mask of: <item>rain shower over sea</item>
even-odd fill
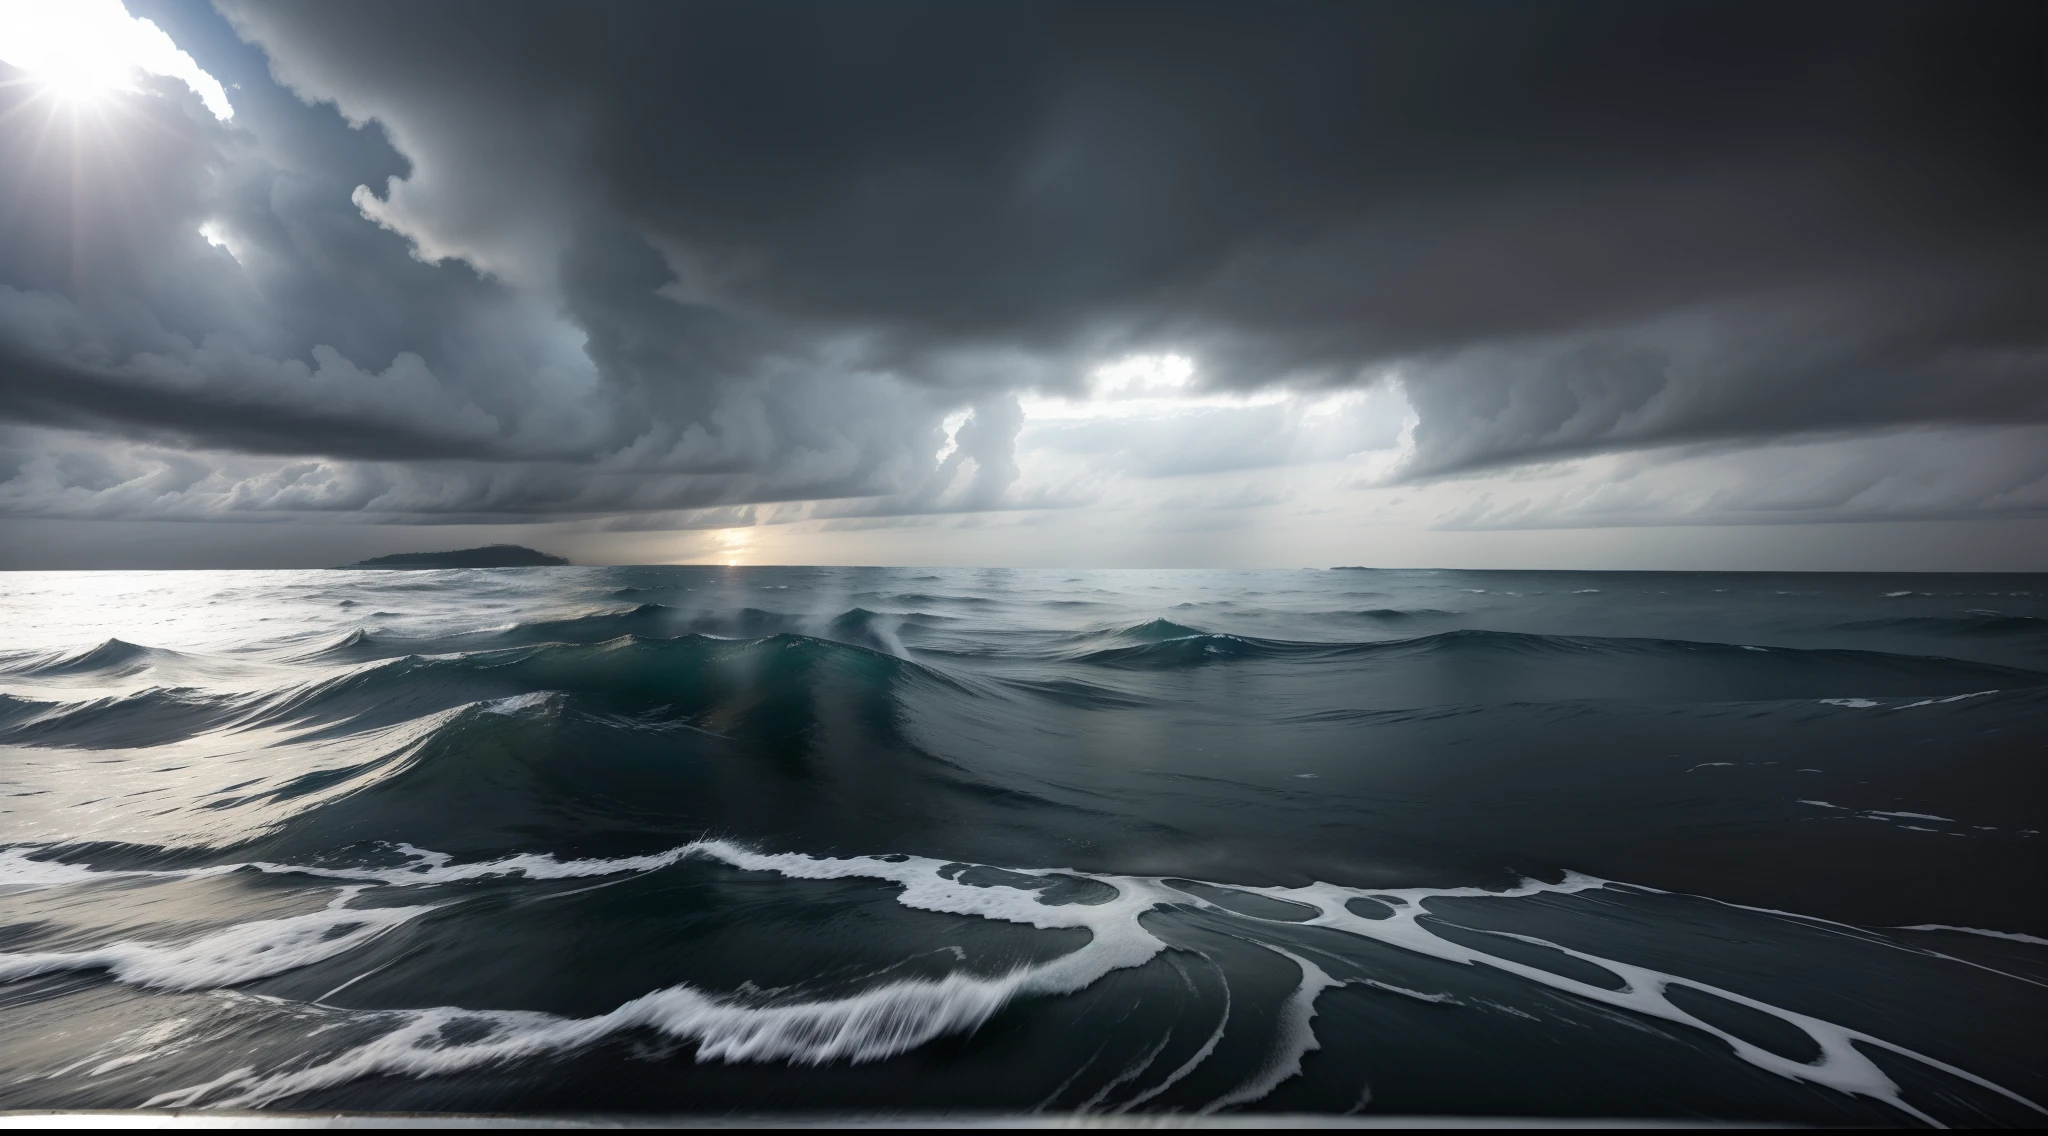
[[[565,568],[490,570],[6,574],[0,577],[0,1108],[210,1107],[611,1114],[1245,1111],[1701,1119],[1838,1124],[2042,1125],[2048,1100],[2048,577],[1398,571],[1062,571],[832,568]]]

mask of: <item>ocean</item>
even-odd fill
[[[1108,571],[719,567],[35,574],[0,575],[0,1108],[184,1106],[560,1114],[1311,1113],[2038,1126],[2048,1117],[2048,844],[2048,576],[1435,571]]]

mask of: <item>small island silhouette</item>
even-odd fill
[[[567,559],[517,545],[496,544],[490,546],[452,551],[401,553],[375,557],[341,567],[355,569],[428,569],[563,566],[572,563]]]

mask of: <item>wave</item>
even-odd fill
[[[1181,637],[1131,645],[1092,649],[1071,656],[1073,661],[1091,665],[1135,669],[1181,669],[1232,660],[1274,658],[1288,655],[1323,654],[1344,648],[1261,639],[1225,634],[1198,633]]]
[[[1069,662],[1130,669],[1176,669],[1224,660],[1324,653],[1347,648],[1348,644],[1303,643],[1210,632],[1160,617],[1140,624],[1085,632],[1063,639],[1055,656]]]
[[[987,689],[883,650],[787,633],[760,639],[732,640],[696,635],[654,639],[626,636],[590,644],[555,643],[437,655],[409,654],[360,664],[338,675],[270,690],[221,692],[189,687],[156,687],[117,696],[70,702],[0,694],[0,739],[40,745],[103,748],[165,743],[210,730],[292,730],[303,740],[372,730],[475,704],[546,692],[571,696],[580,707],[628,725],[649,720],[685,722],[720,733],[741,735],[801,731],[817,718],[811,702],[823,696],[873,708],[869,717],[889,718],[916,691],[935,691],[954,698],[981,697]],[[356,631],[321,651],[332,662],[374,637]]]
[[[1090,710],[1119,710],[1140,708],[1156,704],[1155,700],[1077,680],[1060,678],[1043,680],[1007,679],[1001,684],[1006,688],[1067,707]]]
[[[860,831],[880,814],[919,817],[932,808],[958,816],[983,808],[1005,817],[1094,816],[1100,806],[1022,771],[972,768],[956,759],[963,728],[1012,737],[1040,721],[1047,705],[1090,699],[1101,709],[1142,704],[1081,685],[1049,691],[961,677],[874,649],[788,634],[756,640],[621,638],[598,644],[558,644],[376,660],[309,683],[245,694],[171,688],[69,703],[0,695],[0,741],[56,749],[186,748],[119,773],[122,800],[141,794],[173,806],[148,813],[146,832],[203,846],[257,839],[300,856],[351,845],[371,834],[402,832],[466,852],[540,835],[613,841],[720,822],[751,833]],[[40,778],[35,785],[82,806],[100,795],[76,780]],[[53,813],[31,827],[55,834]]]
[[[973,691],[962,682],[927,665],[855,644],[785,633],[757,639],[725,639],[693,634],[661,639],[627,635],[600,642],[499,648],[454,655],[409,655],[376,663],[312,685],[270,702],[252,721],[301,723],[417,713],[519,694],[550,691],[573,695],[586,704],[624,715],[662,714],[687,720],[710,716],[730,722],[732,715],[715,713],[722,706],[770,699],[781,702],[812,697],[825,687],[894,700],[907,687],[938,688],[963,695]]]
[[[65,677],[88,676],[107,678],[125,678],[170,665],[189,661],[187,656],[172,650],[142,646],[116,638],[110,638],[92,647],[81,651],[49,653],[29,656],[0,666],[0,673],[31,677]]]
[[[313,658],[348,669],[310,682],[226,691],[176,682],[82,701],[27,694],[0,694],[0,740],[61,747],[111,748],[172,742],[211,730],[282,729],[320,738],[377,729],[477,703],[553,691],[622,728],[667,721],[735,737],[793,737],[820,724],[821,698],[856,706],[883,736],[912,704],[986,716],[994,709],[971,709],[998,692],[1081,709],[1130,709],[1154,704],[1161,690],[1114,688],[1063,676],[1006,675],[984,679],[910,658],[898,635],[921,619],[854,608],[829,619],[825,638],[784,631],[757,638],[724,638],[693,632],[580,641],[627,625],[670,631],[681,614],[654,604],[629,610],[457,636],[468,651],[391,654],[400,647],[449,646],[449,641],[401,640],[359,628],[317,650]],[[1053,639],[1051,658],[1093,668],[1162,674],[1256,662],[1283,663],[1348,683],[1341,701],[1310,713],[1340,717],[1395,708],[1601,698],[1658,702],[1729,702],[1852,699],[1861,704],[2048,686],[2048,673],[1950,658],[1858,650],[1773,648],[1679,640],[1566,636],[1475,630],[1371,641],[1292,641],[1212,632],[1162,619]],[[33,664],[39,677],[163,664],[168,658],[205,669],[205,660],[118,641]],[[780,626],[788,617],[744,608],[732,622]]]
[[[1207,632],[1161,619],[1104,634],[1095,634],[1066,656],[1075,662],[1132,669],[1171,670],[1256,659],[1347,659],[1365,663],[1410,664],[1433,661],[1611,664],[1608,669],[1618,677],[1628,674],[1623,665],[1655,665],[1705,676],[1816,681],[1871,681],[1890,687],[1919,680],[1945,685],[1973,682],[2006,688],[2048,685],[2048,674],[2020,668],[1938,656],[1908,655],[1866,650],[1788,648],[1668,639],[1571,636],[1465,629],[1399,639],[1364,641],[1294,641]],[[1760,698],[1797,697],[1764,693]],[[1922,693],[1906,687],[1897,693]]]
[[[827,617],[792,615],[748,606],[732,612],[694,612],[646,602],[632,608],[557,619],[518,622],[502,627],[434,637],[411,637],[376,629],[358,628],[304,656],[302,661],[354,662],[400,655],[462,653],[498,648],[560,644],[597,644],[621,638],[668,639],[696,636],[725,639],[764,639],[783,634],[833,640],[901,656],[908,655],[899,635],[906,630],[946,623],[947,617],[918,612],[882,613],[858,607]]]
[[[983,608],[999,606],[999,602],[985,597],[935,594],[922,592],[905,592],[899,593],[865,592],[855,597],[896,605],[919,606],[940,606],[947,605]]]
[[[693,859],[795,880],[876,880],[897,888],[896,903],[908,909],[1089,934],[1085,946],[1050,959],[979,973],[964,966],[943,975],[870,982],[834,997],[709,992],[687,985],[665,986],[592,1017],[454,1007],[359,1011],[301,1004],[292,1013],[343,1019],[375,1036],[326,1054],[247,1066],[200,1084],[156,1095],[146,1107],[260,1107],[374,1076],[430,1077],[583,1049],[631,1031],[648,1031],[696,1046],[697,1061],[820,1064],[885,1060],[950,1034],[970,1033],[1015,1000],[1073,995],[1117,971],[1145,966],[1168,949],[1170,932],[1147,924],[1155,912],[1200,912],[1231,939],[1286,959],[1300,976],[1276,1015],[1266,1058],[1255,1073],[1213,1097],[1203,1112],[1257,1101],[1300,1072],[1302,1056],[1318,1046],[1313,1027],[1317,997],[1329,989],[1358,985],[1435,1002],[1449,997],[1394,987],[1321,945],[1290,949],[1285,937],[1309,927],[1451,965],[1486,968],[1544,990],[1704,1035],[1750,1066],[1787,1078],[1882,1102],[1917,1120],[1936,1124],[1864,1050],[1881,1050],[2048,1115],[2048,1110],[1985,1078],[1897,1043],[1699,980],[1583,951],[1537,936],[1467,926],[1440,909],[1444,901],[1493,903],[1600,891],[1610,904],[1661,892],[1571,872],[1555,883],[1526,879],[1509,888],[1357,888],[1327,883],[1264,887],[1038,868],[994,868],[899,854],[837,858],[760,851],[723,840],[702,839],[651,856],[571,862],[530,854],[469,865],[406,846],[401,867],[352,869],[260,863],[198,868],[300,873],[345,883],[325,910],[305,916],[238,924],[184,944],[122,943],[80,951],[0,954],[0,978],[69,969],[105,969],[115,981],[182,990],[232,986],[349,953],[433,906],[353,907],[364,888],[437,886],[488,878],[545,880],[659,871]],[[32,859],[0,852],[0,886],[61,887],[115,874]],[[1727,1006],[1738,1007],[1801,1036],[1804,1059],[1752,1041],[1755,1027],[1729,1027]],[[1227,1008],[1216,1037],[1165,1083],[1207,1060],[1230,1021]],[[1741,909],[1746,915],[1808,925],[1806,917]],[[1131,1085],[1134,1106],[1166,1087]],[[1066,881],[1095,885],[1076,898]],[[1925,955],[1909,943],[1879,943]]]
[[[346,905],[362,888],[345,888],[325,909],[309,914],[237,924],[181,944],[122,941],[87,950],[0,953],[0,982],[13,982],[47,973],[104,969],[114,980],[133,985],[178,991],[230,987],[312,965],[353,951],[433,908],[429,906],[352,908]]]
[[[420,637],[360,627],[305,657],[307,661],[357,661],[398,655],[459,653],[505,647],[559,643],[595,643],[627,636],[669,638],[691,633],[685,614],[659,604],[645,603],[630,609],[558,619],[517,622],[505,626],[442,636]],[[742,623],[772,614],[744,608],[733,620]]]
[[[601,641],[507,645],[525,636],[558,635],[567,624],[591,634],[616,627],[594,616],[468,636],[469,652],[387,654],[400,643],[359,629],[320,649],[317,658],[333,664],[361,652],[371,659],[315,681],[244,692],[171,684],[82,701],[0,694],[0,739],[36,745],[102,748],[165,743],[212,730],[284,729],[313,739],[377,729],[474,704],[552,691],[625,729],[667,721],[735,737],[795,736],[818,725],[822,698],[862,707],[864,718],[885,732],[910,704],[964,711],[1000,692],[1082,709],[1128,709],[1154,704],[1157,691],[1112,688],[1067,677],[1006,676],[985,680],[904,657],[897,618],[857,608],[831,619],[831,639],[785,632],[758,638],[721,638],[695,633],[653,638],[628,634]],[[1379,641],[1308,642],[1223,634],[1159,619],[1056,640],[1054,657],[1100,669],[1164,674],[1257,661],[1299,664],[1366,683],[1322,716],[1439,705],[1590,699],[1714,702],[1852,699],[1875,706],[1895,698],[1930,698],[2048,686],[2041,672],[1945,658],[1866,651],[1765,648],[1671,640],[1555,636],[1472,630]],[[177,654],[126,644],[45,661],[45,666],[112,664]],[[633,610],[628,620],[668,619],[667,609]]]
[[[99,749],[174,742],[234,724],[244,715],[252,697],[238,694],[215,694],[189,687],[157,687],[126,694],[72,702],[32,699],[0,693],[0,740],[53,747]]]
[[[1957,615],[1937,616],[1909,616],[1853,621],[1835,625],[1837,630],[1924,633],[1953,636],[2048,636],[2048,618],[1974,610]]]

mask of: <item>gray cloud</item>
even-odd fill
[[[1252,19],[1233,5],[699,4],[484,13],[457,6],[233,3],[236,26],[269,48],[279,78],[358,120],[383,122],[418,166],[363,198],[370,211],[435,255],[459,256],[514,279],[545,279],[577,238],[565,215],[621,217],[665,257],[678,289],[716,311],[769,322],[784,337],[841,332],[912,379],[942,381],[930,357],[978,344],[1025,348],[1070,382],[1078,359],[1165,344],[1195,350],[1211,383],[1353,382],[1375,365],[1411,360],[1423,471],[1671,439],[1919,421],[1993,421],[2042,415],[2044,157],[2048,88],[2022,48],[2045,30],[2036,6],[1803,5],[1558,3],[1474,12],[1459,6],[1281,4]],[[1482,413],[1500,398],[1527,410],[1527,420]],[[1785,319],[1786,296],[1812,317]]]
[[[1295,409],[1254,407],[1145,421],[1026,422],[1019,394],[1080,391],[1091,369],[1124,353],[1174,351],[1197,358],[1202,391],[1401,389],[1417,419],[1403,473],[1425,479],[1614,451],[1881,434],[1872,455],[1904,453],[1947,428],[2048,422],[2048,80],[2034,58],[2048,25],[2039,4],[1545,2],[1525,5],[806,2],[579,5],[218,0],[225,21],[167,0],[136,1],[236,89],[234,120],[217,122],[181,84],[158,79],[88,123],[58,122],[30,84],[0,81],[0,422],[0,507],[19,515],[108,517],[357,512],[391,520],[641,515],[819,500],[818,517],[920,516],[1084,504],[1100,486],[1031,484],[1019,446],[1149,478],[1327,461],[1393,445],[1399,418],[1354,415],[1310,428]],[[1785,476],[1824,498],[1842,456]],[[1913,507],[1983,511],[1994,497],[1960,492]],[[942,458],[945,416],[973,408]],[[1476,506],[1470,524],[1504,524],[1511,513]],[[1668,495],[1609,516],[1653,517]]]
[[[1958,517],[2017,518],[2048,513],[2048,429],[2034,424],[1992,430],[1904,429],[1867,437],[1791,440],[1734,449],[1718,445],[1679,447],[1597,459],[1596,470],[1569,461],[1543,470],[1544,476],[1481,487],[1435,524],[1442,529],[1512,529],[1663,525],[1776,525],[1884,521],[1924,521]]]

